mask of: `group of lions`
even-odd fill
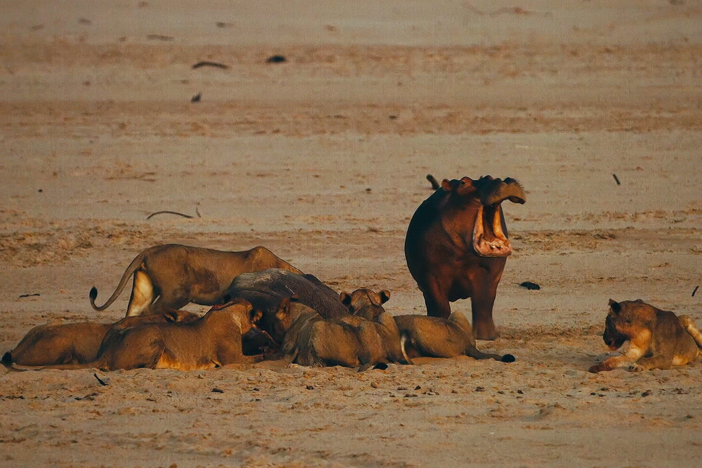
[[[392,362],[410,364],[419,356],[450,358],[460,355],[511,362],[516,359],[511,355],[486,354],[477,349],[475,339],[494,339],[497,334],[491,314],[498,284],[511,248],[501,204],[504,200],[522,204],[527,200],[523,188],[516,180],[486,177],[438,182],[428,175],[435,192],[419,206],[409,224],[404,248],[408,267],[424,297],[428,315],[391,315],[382,306],[391,297],[388,291],[377,292],[364,288],[339,294],[314,276],[304,273],[263,247],[235,253],[180,245],[160,245],[142,251],[127,268],[114,292],[101,307],[96,305],[97,289],[93,287],[89,294],[91,306],[98,312],[107,308],[116,300],[132,277],[133,285],[125,318],[113,324],[100,323],[50,324],[32,328],[16,347],[2,357],[2,364],[11,368],[103,369],[165,368],[191,370],[252,363],[267,359],[282,359],[305,366],[344,366],[364,369]],[[591,366],[591,373],[622,367],[638,370],[686,365],[701,356],[702,335],[690,318],[658,309],[640,301],[610,302],[603,340],[614,351],[629,341],[627,353]],[[451,312],[450,302],[471,297],[473,326],[461,312]],[[202,316],[179,309],[190,303],[213,307]]]
[[[7,366],[64,369],[97,368],[105,371],[140,368],[203,369],[280,358],[302,365],[315,366],[341,365],[363,369],[382,363],[397,362],[412,363],[411,357],[422,356],[450,357],[464,354],[478,358],[492,358],[510,362],[514,357],[484,354],[477,350],[469,321],[457,311],[448,319],[411,315],[394,317],[381,306],[390,298],[390,292],[359,289],[351,293],[336,293],[312,275],[306,275],[261,246],[244,252],[225,252],[179,245],[163,245],[144,250],[127,268],[116,290],[103,306],[95,306],[96,288],[91,289],[90,300],[95,310],[103,310],[112,303],[124,288],[129,276],[133,276],[133,287],[125,318],[113,324],[94,323],[56,324],[43,325],[30,330],[13,351],[5,353],[1,362]],[[190,302],[214,306],[203,316],[177,309]]]

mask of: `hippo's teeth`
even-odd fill
[[[501,216],[501,212],[499,207],[495,207],[495,213],[492,224],[493,232],[498,239],[507,239],[502,229]]]

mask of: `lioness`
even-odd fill
[[[74,363],[83,363],[95,360],[103,338],[112,325],[111,323],[82,322],[65,324],[55,323],[46,324],[34,327],[24,336],[14,349],[5,353],[2,358],[2,364],[9,367],[12,363],[24,366],[37,366]]]
[[[603,340],[612,351],[619,348],[628,340],[630,345],[624,355],[609,358],[590,367],[589,371],[593,373],[612,370],[619,367],[629,367],[633,372],[651,369],[669,369],[673,366],[680,366],[690,363],[699,357],[702,344],[702,335],[690,317],[686,316],[677,317],[673,312],[664,311],[645,303],[641,300],[616,302],[610,298],[609,303],[610,309],[605,321]]]
[[[471,326],[464,314],[460,312],[455,312],[447,319],[418,315],[403,315],[395,316],[395,320],[400,331],[402,351],[409,361],[414,357],[432,357],[449,358],[461,355],[465,355],[478,359],[493,359],[504,362],[515,362],[515,357],[510,354],[501,355],[484,353],[477,349]]]
[[[101,344],[113,334],[118,333],[128,328],[148,323],[167,322],[190,322],[200,317],[196,314],[179,310],[172,310],[162,314],[123,318],[114,324],[88,322],[64,324],[57,323],[38,326],[31,329],[14,349],[5,353],[2,359],[2,364],[9,366],[13,364],[24,366],[44,366],[49,365],[92,362],[96,359],[101,348]]]
[[[394,319],[390,313],[382,313],[374,320],[368,320],[358,316],[347,316],[337,319],[324,319],[311,308],[287,299],[282,302],[277,317],[281,324],[289,323],[285,316],[297,316],[287,330],[281,350],[291,361],[301,365],[312,366],[330,366],[339,365],[364,369],[381,362],[400,362],[404,360],[400,346],[400,334]]]
[[[360,288],[351,293],[341,292],[339,296],[342,303],[347,306],[351,314],[365,318],[369,320],[373,320],[379,315],[385,311],[382,305],[390,299],[390,292],[386,290],[382,290],[378,292],[364,288]]]
[[[111,338],[103,343],[98,358],[93,362],[82,364],[47,366],[43,368],[67,369],[96,368],[105,371],[142,368],[191,370],[208,369],[229,364],[242,363],[253,363],[262,360],[262,356],[245,356],[242,351],[242,335],[246,334],[260,317],[262,312],[253,309],[250,303],[243,299],[237,299],[221,307],[212,309],[202,317],[190,323],[162,323],[150,324],[129,328],[120,333],[113,334]]]
[[[259,246],[247,251],[237,252],[228,252],[174,244],[157,246],[146,249],[137,256],[126,269],[116,289],[107,301],[101,306],[96,306],[95,302],[98,292],[94,286],[90,291],[90,302],[93,308],[98,311],[104,310],[114,302],[124,289],[130,276],[133,275],[133,287],[127,310],[126,316],[133,316],[151,313],[160,313],[170,308],[178,309],[191,302],[201,305],[214,305],[223,302],[225,292],[235,277],[243,273],[259,271],[271,268],[277,268],[301,274],[302,272],[275,255],[270,250]]]

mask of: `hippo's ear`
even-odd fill
[[[448,179],[444,179],[441,184],[441,186],[444,190],[449,191],[455,190],[453,189],[455,188],[454,185]]]
[[[341,292],[339,295],[339,298],[344,305],[349,306],[351,303],[351,295],[345,292]]]
[[[391,296],[390,292],[387,290],[381,290],[379,293],[381,304],[383,304],[389,300]]]
[[[609,299],[609,306],[613,313],[618,314],[621,310],[621,305],[615,301],[611,299]]]

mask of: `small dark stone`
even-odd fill
[[[481,386],[477,386],[475,389],[476,392],[482,392],[486,389],[485,388]]]
[[[508,363],[515,362],[516,358],[512,355],[510,354],[506,354],[501,358],[501,362],[506,363]]]
[[[284,56],[280,55],[273,55],[266,60],[267,63],[283,63],[287,61],[287,60]]]
[[[525,281],[520,284],[521,287],[524,287],[528,289],[529,290],[539,290],[541,289],[539,285],[535,283],[529,281]]]
[[[43,189],[39,189],[38,191],[39,193],[43,193]]]
[[[191,102],[196,103],[201,101],[201,97],[202,93],[197,93],[196,95],[191,98]]]
[[[648,390],[644,392],[640,395],[643,397],[646,397],[651,395],[653,392],[650,390]]]
[[[221,389],[217,388],[213,388],[212,391],[214,393],[223,393],[225,392]]]
[[[311,385],[307,385],[306,388],[308,390],[314,390],[314,387]]]

